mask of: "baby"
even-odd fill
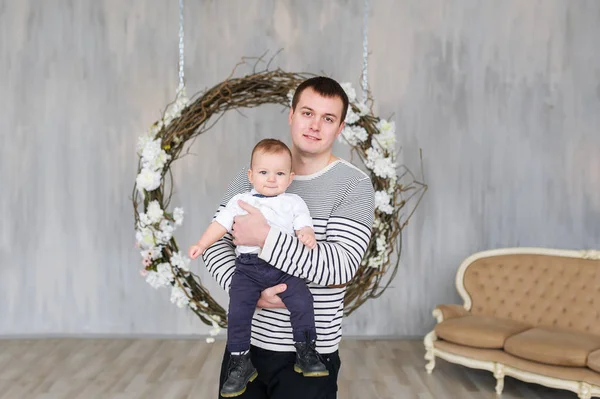
[[[229,290],[230,299],[228,315],[228,325],[227,348],[231,355],[227,378],[221,390],[222,397],[232,397],[240,395],[246,390],[247,383],[253,381],[258,375],[250,357],[251,324],[256,305],[263,290],[281,283],[287,284],[287,289],[279,295],[289,311],[296,351],[295,371],[307,376],[328,376],[328,370],[321,361],[315,348],[316,337],[313,298],[304,280],[285,273],[267,263],[258,257],[260,247],[237,246],[236,251],[236,267]],[[255,146],[252,152],[248,178],[253,187],[251,191],[234,196],[218,214],[197,243],[189,248],[189,257],[194,259],[203,254],[205,250],[231,230],[235,216],[247,213],[237,205],[239,199],[259,209],[270,226],[274,226],[291,235],[295,234],[302,243],[311,249],[317,246],[311,218],[307,205],[298,195],[285,193],[293,179],[291,150],[282,142],[274,139],[264,139]]]

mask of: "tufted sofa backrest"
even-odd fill
[[[466,267],[463,280],[464,288],[471,298],[471,313],[506,318],[528,323],[535,326],[550,326],[575,330],[600,335],[600,260],[561,256],[532,254],[508,254],[478,258]],[[457,284],[461,283],[457,275]]]

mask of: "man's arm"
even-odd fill
[[[228,291],[235,268],[235,247],[232,241],[231,233],[227,233],[219,240],[208,248],[206,250],[202,256],[208,270],[222,288]],[[234,196],[250,190],[251,186],[248,180],[247,173],[247,168],[243,168],[234,179],[230,185],[216,213],[214,218],[217,218],[219,214],[231,200]]]
[[[370,178],[366,177],[356,183],[350,190],[340,205],[334,210],[326,226],[326,241],[317,243],[317,247],[312,250],[306,247],[295,237],[283,233],[275,227],[271,227],[259,257],[275,267],[289,274],[306,279],[319,285],[326,286],[346,284],[352,279],[357,270],[369,244],[374,216],[374,192]]]

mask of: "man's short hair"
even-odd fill
[[[347,95],[339,83],[333,79],[322,76],[307,79],[298,86],[294,94],[292,101],[292,109],[295,110],[301,95],[305,89],[310,88],[320,95],[328,98],[339,97],[342,101],[343,105],[340,125],[345,119],[349,103],[348,97]]]
[[[250,166],[252,169],[252,164],[255,153],[259,151],[263,153],[277,154],[281,153],[285,153],[289,155],[291,162],[292,154],[288,146],[280,140],[271,138],[267,138],[260,141],[256,144],[252,151],[251,156],[251,161]]]

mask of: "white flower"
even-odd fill
[[[373,226],[373,230],[378,229],[382,226],[384,225],[382,221],[379,218],[375,217],[374,219]]]
[[[142,228],[148,226],[152,224],[150,219],[145,213],[141,213],[137,216],[139,217],[138,228]]]
[[[139,136],[136,147],[137,154],[141,156],[145,147],[151,142],[153,141],[153,136],[147,135]]]
[[[198,307],[195,302],[190,301],[189,305],[193,310],[197,310],[198,308]]]
[[[137,241],[143,249],[148,249],[152,248],[156,245],[156,241],[153,233],[151,229],[149,228],[142,228],[136,232],[136,239]]]
[[[162,275],[158,273],[153,271],[149,271],[146,277],[146,282],[156,289],[164,286],[169,285],[169,280],[167,279]]]
[[[221,330],[221,328],[218,324],[218,321],[220,321],[220,317],[218,316],[213,316],[213,320],[212,323],[213,329],[208,333],[212,336],[214,336],[218,335]]]
[[[356,92],[355,90],[349,82],[345,82],[347,83],[342,83],[341,86],[344,90],[346,93],[348,97],[349,103],[354,103],[356,100]]]
[[[163,119],[164,125],[165,127],[169,126],[173,119],[175,119],[178,115],[175,114],[170,111],[166,111],[164,116]]]
[[[160,222],[160,229],[157,233],[157,240],[162,243],[166,243],[171,240],[172,236],[173,236],[174,228],[171,223],[170,224],[168,220],[164,219]]]
[[[361,142],[363,142],[368,138],[368,134],[366,130],[362,127],[358,126],[352,126],[346,125],[342,132],[342,135],[349,144],[354,146]]]
[[[162,219],[164,214],[164,212],[161,208],[157,200],[152,200],[148,205],[146,212],[146,214],[151,224],[159,223]]]
[[[190,269],[189,270],[190,259],[184,256],[182,256],[181,252],[177,252],[172,255],[171,260],[171,264],[176,267],[180,269],[185,271],[189,271]]]
[[[180,112],[189,104],[189,99],[187,96],[185,87],[184,87],[177,93],[176,98],[176,104],[178,104],[178,108]]]
[[[347,110],[347,115],[346,113],[345,121],[346,125],[352,124],[357,122],[360,118],[359,115],[354,112],[351,106],[349,106]]]
[[[176,207],[174,210],[173,215],[173,217],[177,226],[181,226],[182,225],[183,219],[184,210],[181,208]]]
[[[154,171],[162,169],[167,161],[172,157],[161,148],[162,139],[153,139],[154,135],[149,134],[138,138],[137,149],[138,155],[142,156],[142,168]]]
[[[396,165],[391,158],[383,156],[377,149],[373,148],[369,148],[366,152],[367,156],[365,163],[366,167],[370,169],[378,176],[382,178],[389,178],[396,175]]]
[[[380,134],[384,134],[389,133],[394,134],[395,132],[395,122],[393,121],[390,122],[384,119],[382,119],[377,123],[376,128],[379,130]]]
[[[212,337],[207,337],[206,340],[207,343],[214,343],[215,341],[216,340]]]
[[[156,171],[162,170],[165,165],[167,161],[171,159],[171,156],[166,153],[166,151],[161,149],[161,150],[156,157],[151,160],[146,161],[142,160],[142,166],[146,168],[151,170]]]
[[[147,140],[143,141],[143,146],[141,150],[142,163],[142,167],[149,170],[156,171],[161,170],[169,159],[172,157],[165,152],[161,147],[162,139],[158,138],[159,139]]]
[[[382,119],[377,123],[376,128],[378,129],[379,133],[374,136],[376,142],[382,149],[390,152],[394,150],[396,141],[395,128],[395,122],[389,122]]]
[[[145,144],[142,149],[142,155],[141,153],[143,163],[149,163],[153,161],[159,154],[162,149],[161,146],[162,139],[158,138],[158,139],[149,140],[145,142]]]
[[[140,192],[143,190],[150,191],[154,190],[160,186],[161,179],[161,175],[159,172],[155,172],[145,168],[143,168],[138,176],[137,175],[136,181],[137,187]]]
[[[295,90],[289,90],[287,94],[287,99],[288,97],[290,107],[292,106],[294,94],[295,94]]]
[[[161,257],[162,255],[162,246],[158,246],[156,247],[150,248],[140,252],[142,257],[147,257],[153,260],[155,260]]]
[[[390,203],[391,199],[388,193],[384,191],[378,191],[374,193],[375,207],[388,214],[392,214],[394,209],[393,208]]]
[[[157,273],[163,278],[169,282],[170,282],[174,281],[175,277],[172,271],[171,265],[168,263],[162,263],[157,266]]]
[[[173,286],[172,288],[171,295],[170,299],[172,303],[176,304],[179,308],[183,308],[188,305],[189,301],[189,299],[185,292],[178,286]]]
[[[168,106],[163,117],[164,126],[166,127],[170,124],[172,120],[181,116],[181,111],[189,104],[189,99],[187,98],[185,88],[184,88],[176,94],[176,99],[173,103]]]
[[[387,243],[384,236],[380,235],[376,240],[377,252],[383,253],[386,252],[387,244]]]
[[[379,255],[377,256],[375,256],[369,259],[369,262],[367,263],[367,267],[378,268],[380,268],[381,267],[383,262],[381,256]]]
[[[366,103],[362,102],[358,102],[354,104],[359,110],[359,115],[362,116],[368,115],[370,112],[370,110]]]

